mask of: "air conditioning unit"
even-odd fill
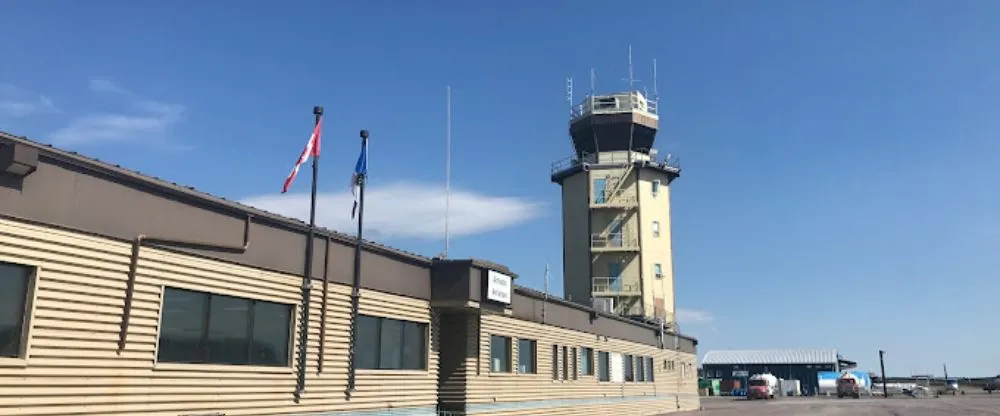
[[[593,308],[598,311],[609,314],[614,314],[614,298],[595,298],[592,300]]]

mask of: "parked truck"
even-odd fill
[[[849,372],[844,372],[837,380],[837,398],[852,397],[856,399],[860,398],[862,388],[862,381],[856,375]]]
[[[778,378],[769,373],[764,373],[760,374],[755,374],[750,377],[748,383],[747,400],[761,399],[774,399],[777,393],[779,382]]]

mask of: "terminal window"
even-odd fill
[[[18,358],[22,356],[27,321],[28,295],[30,291],[32,277],[35,272],[35,268],[11,263],[0,262],[0,357],[13,358]]]
[[[598,381],[610,381],[610,358],[609,353],[601,350],[598,354]]]
[[[164,293],[162,317],[157,358],[159,362],[269,366],[288,366],[290,362],[289,351],[292,317],[292,306],[284,304],[168,287]]]
[[[537,345],[537,341],[530,339],[518,339],[518,373],[525,374],[532,374],[537,373],[536,357]]]
[[[427,324],[382,317],[359,315],[357,325],[356,366],[361,369],[392,370],[423,370],[427,368],[426,354]]]
[[[490,371],[498,373],[511,373],[511,349],[512,345],[510,337],[495,335],[491,335],[490,342]]]
[[[593,350],[588,347],[580,347],[581,363],[581,371],[584,376],[590,376],[594,375],[594,361]]]

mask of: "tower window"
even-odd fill
[[[663,278],[662,267],[660,263],[654,263],[653,268],[654,272],[654,276],[657,278]]]
[[[653,221],[652,224],[652,231],[653,237],[659,237],[660,235],[660,225],[658,221]]]
[[[653,180],[651,183],[651,193],[653,197],[657,196],[659,192],[661,183],[660,180]]]

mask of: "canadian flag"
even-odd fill
[[[307,162],[310,156],[317,157],[320,155],[321,139],[321,125],[322,123],[321,118],[316,124],[314,129],[303,151],[297,161],[294,167],[284,182],[282,193],[286,193],[294,180],[301,166]]]

